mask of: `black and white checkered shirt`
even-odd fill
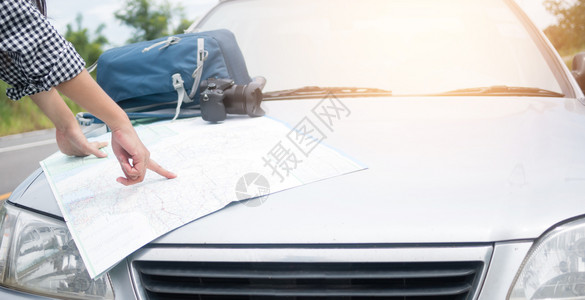
[[[48,21],[28,0],[0,0],[0,79],[13,86],[6,91],[7,96],[13,100],[17,100],[25,96],[49,90],[53,87],[76,76],[83,70],[85,63],[69,42],[64,39]]]

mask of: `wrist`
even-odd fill
[[[60,118],[57,122],[54,122],[54,123],[56,130],[65,133],[65,132],[69,132],[73,130],[79,129],[79,125],[76,119],[73,115],[69,116],[68,114],[68,116],[64,118]]]
[[[129,130],[129,129],[133,130],[133,128],[132,124],[130,120],[124,111],[120,109],[120,111],[113,114],[107,119],[103,120],[112,132]]]

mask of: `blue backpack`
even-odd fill
[[[198,108],[200,92],[200,81],[212,78],[232,79],[237,85],[245,85],[253,81],[248,73],[245,62],[234,35],[229,30],[216,30],[205,32],[181,34],[149,41],[141,42],[108,50],[101,55],[97,63],[97,82],[113,100],[126,111],[130,117],[172,117],[172,118],[193,116],[192,112],[179,114],[181,108]]]

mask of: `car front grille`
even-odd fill
[[[149,299],[330,299],[367,299],[375,297],[377,299],[471,299],[482,273],[484,262],[480,261],[446,262],[409,262],[405,263],[371,262],[200,262],[159,261],[134,261],[133,264],[142,289],[142,294]]]

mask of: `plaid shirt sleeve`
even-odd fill
[[[70,43],[64,39],[48,21],[28,0],[0,0],[0,79],[13,87],[6,90],[6,94],[10,99],[17,100],[25,96],[47,91],[56,86],[75,77],[83,70],[85,63]]]

